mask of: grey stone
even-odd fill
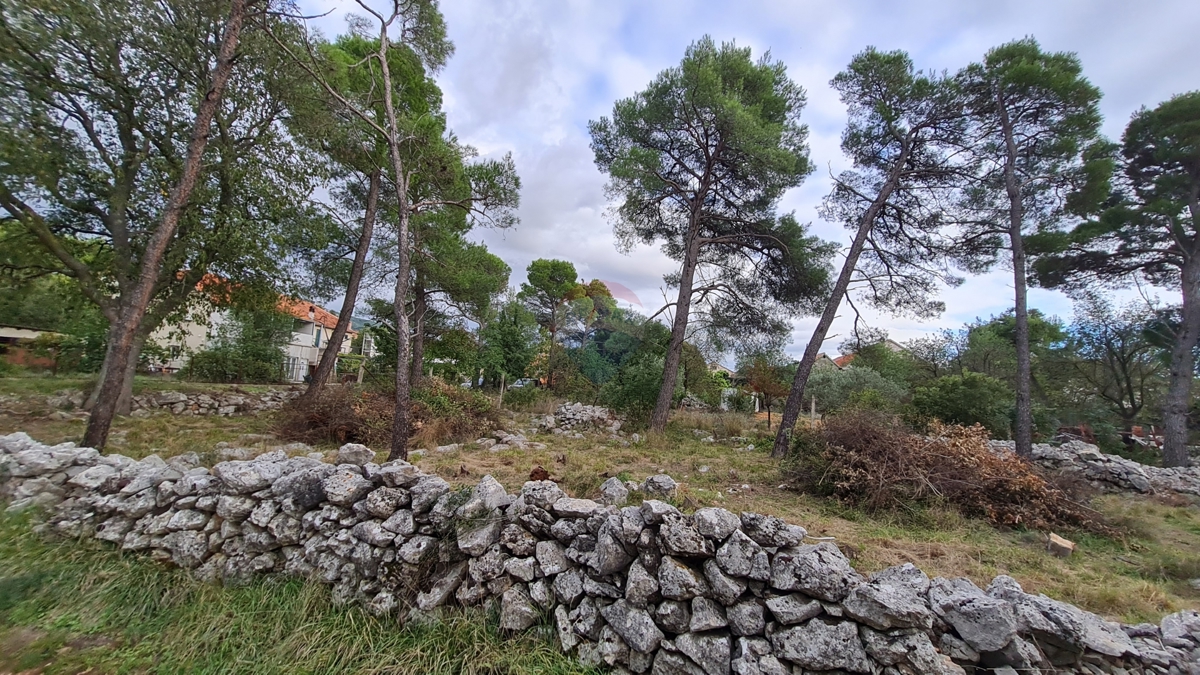
[[[695,597],[707,595],[709,589],[705,579],[693,569],[679,561],[669,556],[664,556],[659,566],[658,579],[661,595],[666,598],[677,600],[690,600]]]
[[[776,517],[754,513],[742,512],[741,517],[742,529],[751,539],[763,546],[785,548],[799,545],[806,535],[805,529],[798,526],[791,525]]]
[[[450,486],[446,481],[436,476],[422,475],[418,481],[409,487],[411,502],[411,508],[415,515],[426,513],[430,510],[440,497],[450,491]]]
[[[187,530],[202,530],[207,523],[209,519],[208,515],[202,512],[193,510],[182,510],[175,513],[171,518],[167,525],[168,531]]]
[[[534,558],[528,557],[526,558],[512,558],[507,561],[505,565],[505,569],[507,573],[520,580],[526,582],[531,582],[537,577],[538,567],[537,561]]]
[[[691,600],[691,620],[688,629],[693,632],[706,631],[726,627],[728,623],[724,608],[713,600],[702,597],[696,597]]]
[[[678,509],[668,503],[654,499],[648,499],[643,501],[640,508],[641,513],[644,523],[650,525],[659,524],[665,515],[670,513],[679,514]]]
[[[938,674],[944,671],[942,657],[936,650],[925,633],[913,631],[905,631],[886,633],[877,631],[867,627],[861,627],[859,633],[866,651],[873,659],[886,666],[893,666],[899,664],[908,664],[918,673]]]
[[[574,631],[569,616],[569,611],[564,605],[560,605],[555,608],[554,612],[556,629],[560,646],[564,652],[570,652],[579,642],[579,638]]]
[[[665,474],[658,474],[648,477],[641,485],[641,491],[648,496],[652,498],[668,498],[673,497],[678,486],[677,482],[669,476]]]
[[[416,484],[423,475],[417,467],[403,460],[395,460],[381,465],[377,475],[385,486],[392,487],[408,488]]]
[[[981,652],[995,651],[1004,647],[1017,633],[1016,617],[1011,604],[1005,600],[989,597],[968,580],[959,578],[951,580],[939,578],[931,582],[929,594],[930,605],[936,614],[953,627],[958,634],[971,648]]]
[[[702,535],[721,543],[734,531],[741,527],[741,519],[736,514],[724,509],[712,507],[705,507],[697,510],[691,517],[693,524]]]
[[[726,611],[727,617],[732,634],[736,636],[746,636],[761,635],[765,629],[766,623],[764,608],[757,599],[751,599],[729,606]]]
[[[665,600],[659,603],[655,611],[656,622],[664,629],[673,633],[686,633],[690,628],[691,616],[690,605],[680,601],[670,600]]]
[[[437,540],[431,536],[423,535],[416,535],[402,544],[397,551],[397,556],[402,560],[410,564],[420,564],[431,554],[436,550]],[[451,589],[451,594],[455,589]]]
[[[567,496],[553,481],[528,481],[522,486],[521,495],[527,504],[543,509],[548,510],[560,499]]]
[[[739,530],[734,530],[724,544],[717,550],[715,559],[725,573],[735,577],[750,577],[755,570],[755,560],[761,554],[765,557],[765,553],[760,545],[752,540],[744,533]],[[766,580],[769,576],[769,569],[768,576],[758,580]]]
[[[87,490],[96,490],[114,479],[118,473],[117,469],[107,465],[98,465],[88,468],[69,479],[68,483]]]
[[[375,456],[375,452],[364,445],[355,443],[347,443],[340,447],[336,454],[336,464],[352,464],[361,466],[374,461]]]
[[[629,492],[618,478],[614,477],[610,477],[600,486],[601,500],[604,504],[610,505],[621,506],[627,503]]]
[[[326,499],[326,495],[322,483],[325,478],[336,471],[333,466],[323,465],[301,469],[284,475],[272,485],[272,494],[291,505],[292,510],[302,512],[315,507]]]
[[[660,649],[656,655],[651,671],[652,675],[706,675],[706,671],[683,655]]]
[[[854,623],[845,621],[828,624],[818,619],[812,619],[806,623],[767,634],[776,656],[790,661],[808,670],[841,670],[859,673],[872,673],[871,664]]]
[[[602,616],[625,642],[632,649],[642,653],[650,653],[656,649],[664,636],[648,613],[644,609],[636,607],[623,600],[618,601],[601,609]]]
[[[884,630],[895,628],[918,627],[928,629],[932,627],[933,617],[924,597],[918,594],[917,587],[890,583],[886,578],[877,578],[871,582],[854,587],[841,603],[846,615],[874,628]]]
[[[816,545],[804,545],[788,549],[781,549],[772,559],[770,584],[775,589],[800,591],[814,597],[832,602],[839,602],[846,597],[852,585],[859,583],[863,580],[853,569],[843,554],[832,543],[824,542]]]
[[[677,649],[688,657],[701,668],[706,675],[729,675],[730,671],[731,651],[730,636],[723,634],[702,634],[689,633],[678,636],[674,642]]]
[[[429,589],[418,594],[417,599],[417,607],[423,611],[429,611],[446,603],[462,583],[466,576],[467,562],[460,562],[453,565],[435,578]]]
[[[212,474],[218,478],[230,492],[238,494],[247,494],[270,487],[274,481],[282,475],[282,469],[279,464],[271,462],[256,461],[229,461],[219,463],[212,467]]]
[[[792,625],[804,622],[822,613],[823,609],[821,602],[799,594],[792,594],[773,598],[767,598],[766,603],[767,607],[778,622],[784,625]]]
[[[408,510],[401,509],[396,511],[381,524],[382,528],[397,535],[412,535],[415,531],[415,524],[413,513]]]
[[[233,522],[240,522],[245,520],[253,511],[257,504],[256,500],[249,497],[237,495],[221,495],[218,499],[216,507],[216,514],[226,520]]]
[[[549,577],[564,571],[570,567],[571,563],[566,559],[564,546],[555,541],[539,541],[535,548],[535,555],[544,576]]]
[[[622,541],[621,520],[620,516],[609,516],[598,531],[596,545],[594,551],[593,566],[597,573],[604,575],[612,574],[626,569],[633,558],[626,550]]]
[[[715,552],[715,547],[712,541],[703,536],[689,521],[678,512],[663,514],[659,534],[663,550],[667,553],[675,556],[697,558],[714,556]]]
[[[658,593],[659,585],[657,578],[649,573],[640,562],[635,560],[629,567],[625,587],[625,599],[634,607],[646,607],[650,600]]]
[[[514,586],[503,593],[501,599],[499,624],[502,630],[517,631],[528,629],[536,623],[538,616],[538,611],[529,596],[527,590],[522,583]]]
[[[187,569],[193,569],[202,564],[209,554],[208,539],[204,533],[191,530],[180,530],[166,535],[163,539],[162,544],[170,553],[171,560],[180,567]]]
[[[348,506],[366,496],[374,488],[373,483],[356,472],[345,469],[339,469],[322,480],[322,487],[329,502],[336,505]]]
[[[490,547],[499,541],[504,524],[498,513],[494,513],[493,515],[472,521],[459,521],[457,529],[457,543],[459,550],[469,556],[480,556]]]
[[[745,581],[725,574],[715,560],[710,559],[705,561],[703,568],[705,577],[714,597],[725,605],[732,605],[745,592],[747,585]]]
[[[600,504],[592,500],[586,499],[576,499],[568,497],[562,497],[555,502],[551,507],[551,511],[561,517],[570,518],[587,518],[603,508]]]
[[[402,507],[410,504],[410,498],[407,491],[399,488],[380,487],[371,491],[364,500],[363,509],[369,514],[376,517],[386,519]]]
[[[552,585],[555,594],[559,601],[569,606],[574,604],[583,594],[583,579],[581,574],[576,570],[568,570],[555,576]]]
[[[519,525],[513,524],[508,524],[501,532],[501,543],[512,552],[513,555],[520,556],[529,556],[534,555],[538,539],[533,535]]]

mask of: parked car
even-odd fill
[[[512,389],[517,388],[521,388],[535,384],[535,380],[531,378],[520,378],[512,383],[508,388]]]

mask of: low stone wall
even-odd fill
[[[226,416],[256,413],[260,411],[280,409],[287,401],[295,399],[302,393],[299,388],[270,388],[259,393],[215,389],[205,392],[160,391],[134,396],[131,402],[132,415],[137,416],[146,416],[156,412],[163,412],[179,415],[211,415]],[[65,417],[77,416],[86,417],[87,413],[82,408],[86,399],[86,393],[78,390],[64,390],[40,399],[34,397],[23,399],[19,397],[9,397],[0,401],[11,405],[23,402],[41,402],[57,411],[53,414]]]
[[[344,445],[333,464],[276,450],[251,460],[225,461],[207,469],[186,460],[133,459],[69,445],[45,446],[20,433],[0,437],[0,492],[13,509],[41,506],[48,514],[42,532],[96,537],[193,571],[200,578],[236,585],[262,573],[288,573],[331,584],[336,599],[360,601],[376,615],[407,611],[412,620],[454,603],[470,606],[498,603],[501,627],[512,632],[530,629],[545,616],[555,625],[560,646],[586,663],[611,665],[617,672],[694,675],[846,673],[881,674],[992,672],[1200,673],[1200,614],[1191,610],[1168,616],[1158,625],[1121,626],[1046,596],[1025,594],[1014,579],[1000,575],[984,591],[965,579],[930,578],[910,564],[862,577],[832,542],[806,543],[806,530],[768,515],[703,508],[688,516],[657,498],[622,507],[626,487],[614,479],[602,491],[608,504],[569,497],[552,481],[530,481],[514,496],[489,476],[469,490],[454,490],[447,482],[403,461],[373,464],[374,453],[362,446]],[[668,493],[676,485],[666,476],[650,478],[641,488]]]
[[[1035,463],[1050,470],[1076,475],[1101,490],[1135,492],[1147,494],[1157,492],[1175,493],[1200,496],[1200,466],[1180,468],[1164,468],[1145,465],[1119,456],[1102,453],[1097,446],[1080,441],[1071,441],[1058,446],[1043,444],[1034,444],[1032,458]],[[989,445],[996,451],[1012,451],[1016,444],[1011,441],[990,441]]]

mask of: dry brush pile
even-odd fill
[[[967,516],[984,518],[996,525],[1039,529],[1066,526],[1105,532],[1109,531],[1096,512],[1083,505],[1067,488],[1046,477],[1033,465],[1014,454],[991,450],[987,431],[979,426],[967,427],[934,423],[925,434],[913,433],[900,419],[870,411],[851,411],[828,418],[819,429],[800,432],[784,469],[796,488],[836,497],[841,502],[871,511],[900,511],[923,505],[949,504]]]

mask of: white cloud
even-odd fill
[[[463,0],[441,4],[457,53],[439,77],[450,124],[463,140],[492,155],[513,151],[523,181],[521,225],[511,232],[481,232],[477,235],[514,268],[514,284],[522,280],[527,263],[538,256],[571,259],[584,276],[616,280],[635,290],[648,306],[660,300],[661,276],[675,268],[655,247],[641,247],[626,257],[615,251],[611,227],[605,220],[604,178],[593,165],[585,123],[611,111],[613,101],[642,89],[658,71],[678,63],[687,45],[703,34],[753,47],[756,54],[767,48],[788,65],[790,76],[807,89],[809,101],[803,117],[810,126],[814,174],[781,203],[821,237],[847,241],[843,227],[821,221],[816,210],[830,186],[829,176],[848,166],[838,147],[846,112],[827,82],[865,46],[908,50],[919,68],[953,71],[982,56],[988,48],[1029,34],[1038,38],[1046,49],[1078,52],[1088,77],[1104,91],[1105,133],[1117,137],[1133,110],[1200,87],[1200,69],[1195,68],[1193,37],[1200,32],[1200,9],[1193,0],[1130,3],[1119,0],[1000,0],[989,3],[936,0],[898,3],[875,0],[812,1],[752,0],[741,2],[666,0],[650,3],[631,0],[546,2],[535,0]],[[948,311],[938,320],[924,323],[869,314],[872,325],[886,327],[900,339],[1003,311],[1011,305],[1011,274],[1001,268],[943,293]],[[338,33],[341,16],[354,5],[344,0],[308,0],[304,10],[337,8],[321,26],[330,36]],[[1067,319],[1070,305],[1060,293],[1033,290],[1030,305]],[[790,352],[802,352],[816,319],[798,318]],[[832,332],[845,336],[851,328],[849,308],[844,308]],[[825,343],[831,351],[841,338]]]

